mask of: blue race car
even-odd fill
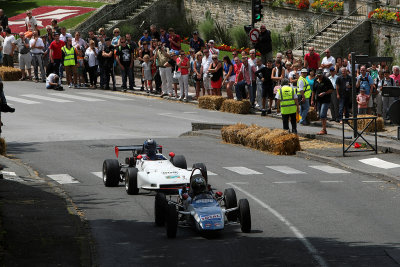
[[[236,194],[233,188],[225,189],[224,194],[220,192],[213,193],[211,186],[207,184],[207,171],[203,169],[199,171],[203,174],[193,174],[196,169],[194,167],[191,174],[189,187],[182,187],[179,191],[176,202],[170,198],[168,201],[164,193],[158,192],[155,197],[155,222],[157,226],[166,226],[167,238],[175,238],[178,226],[194,228],[198,232],[213,232],[223,230],[226,225],[240,223],[242,232],[247,233],[251,231],[251,219],[249,203],[247,199],[241,199],[237,202]]]

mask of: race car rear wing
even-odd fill
[[[119,151],[132,151],[134,155],[143,153],[143,145],[133,145],[131,146],[115,146],[115,152],[117,159],[119,155]],[[157,146],[158,153],[162,153],[162,146],[160,145]]]

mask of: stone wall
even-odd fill
[[[392,23],[383,23],[374,21],[372,22],[371,33],[373,37],[372,41],[374,49],[375,50],[371,51],[374,55],[381,56],[394,56],[400,59],[400,50],[397,48],[400,47],[400,25]],[[392,49],[393,55],[386,54],[391,47]]]

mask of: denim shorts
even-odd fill
[[[322,119],[326,119],[327,117],[327,112],[329,108],[330,104],[331,103],[322,103],[320,104],[319,105],[319,110],[320,118]]]

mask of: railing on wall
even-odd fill
[[[318,33],[325,29],[325,28],[338,18],[338,16],[332,18],[332,12],[326,11],[325,11],[320,14],[313,17],[308,21],[306,22],[304,27],[294,35],[293,39],[294,43],[294,50],[298,50],[302,49],[304,55],[304,47],[308,40],[310,39]]]

